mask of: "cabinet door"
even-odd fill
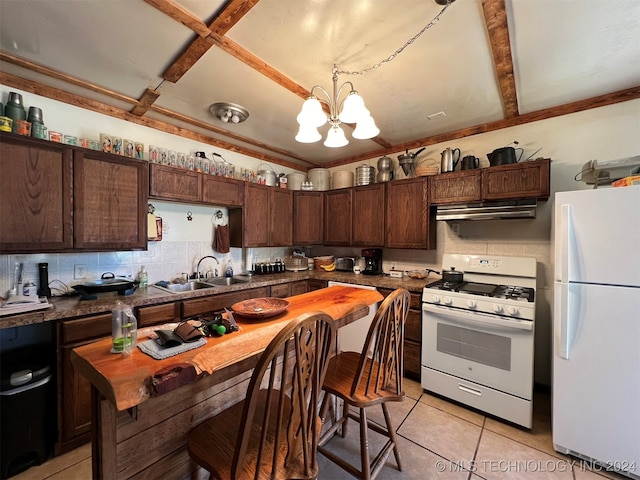
[[[324,239],[324,245],[351,245],[352,213],[352,194],[353,188],[342,189],[325,192],[325,197]]]
[[[240,207],[243,205],[244,195],[243,182],[234,179],[209,175],[202,175],[202,201],[213,205],[231,207],[236,206]]]
[[[155,198],[172,201],[199,202],[202,200],[202,174],[193,171],[155,164],[150,164],[150,170],[149,193],[150,197]]]
[[[269,238],[269,191],[269,187],[262,185],[250,183],[246,183],[244,191],[244,205],[242,209],[237,209],[229,210],[229,214],[230,236],[231,246],[238,247],[264,247],[268,246]]]
[[[435,220],[428,201],[428,182],[427,177],[390,182],[387,186],[385,216],[386,214],[386,246],[390,248],[413,248],[428,249],[435,248]]]
[[[271,187],[269,190],[269,246],[291,246],[293,243],[293,192],[285,189]]]
[[[385,183],[379,183],[379,184],[357,187],[353,189],[352,227],[352,245],[359,246],[383,246],[385,242],[385,217],[384,213],[385,203]]]
[[[59,384],[61,385],[59,426],[58,443],[56,450],[57,454],[73,449],[89,441],[91,433],[91,383],[75,369],[71,362],[70,356],[72,349],[91,342],[84,342],[62,346],[60,352],[60,379]]]
[[[502,166],[491,167],[482,169],[482,194],[483,200],[499,200],[529,198],[549,199],[550,191],[550,159],[542,159],[534,161]]]
[[[18,138],[3,134],[0,139],[0,253],[55,252],[70,250],[73,246],[72,202],[73,149],[49,142]]]
[[[429,177],[429,192],[431,204],[449,204],[477,202],[481,201],[481,169],[456,172],[451,172]]]
[[[148,163],[106,153],[76,150],[74,160],[74,248],[94,251],[103,250],[119,250],[146,249],[147,205],[149,183]]]
[[[323,243],[324,205],[324,194],[321,192],[294,192],[293,241],[293,245],[319,245]]]

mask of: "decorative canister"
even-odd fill
[[[286,175],[287,179],[287,188],[290,190],[301,190],[302,182],[306,181],[306,175],[302,173],[293,172]]]
[[[341,170],[333,173],[332,182],[332,188],[335,189],[346,188],[354,186],[354,173],[351,171]]]
[[[259,165],[257,174],[263,181],[263,183],[269,186],[276,186],[277,182],[276,177],[277,177],[275,172],[271,166],[265,163]],[[260,169],[263,165],[267,166],[270,169]]]
[[[329,190],[330,186],[330,173],[328,169],[324,168],[313,168],[308,171],[307,175],[309,179],[312,183],[315,191],[324,191]]]

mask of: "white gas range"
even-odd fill
[[[535,319],[536,260],[530,258],[483,255],[444,254],[442,269],[463,272],[463,281],[455,283],[439,281],[427,285],[423,291],[422,365],[421,384],[425,389],[531,429],[532,422],[534,325]]]

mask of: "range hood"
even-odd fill
[[[474,203],[473,204],[441,205],[437,206],[436,213],[436,220],[442,220],[446,221],[453,220],[483,220],[506,219],[536,218],[537,199],[528,199],[526,200],[506,201]]]

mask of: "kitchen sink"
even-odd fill
[[[249,279],[244,279],[236,277],[216,277],[218,278],[207,279],[207,283],[218,286],[227,286],[236,284],[245,283],[249,281]]]
[[[212,283],[208,283],[197,281],[190,281],[183,284],[169,284],[166,286],[153,285],[153,286],[162,290],[173,292],[175,293],[192,291],[204,289],[214,288],[216,287]]]

